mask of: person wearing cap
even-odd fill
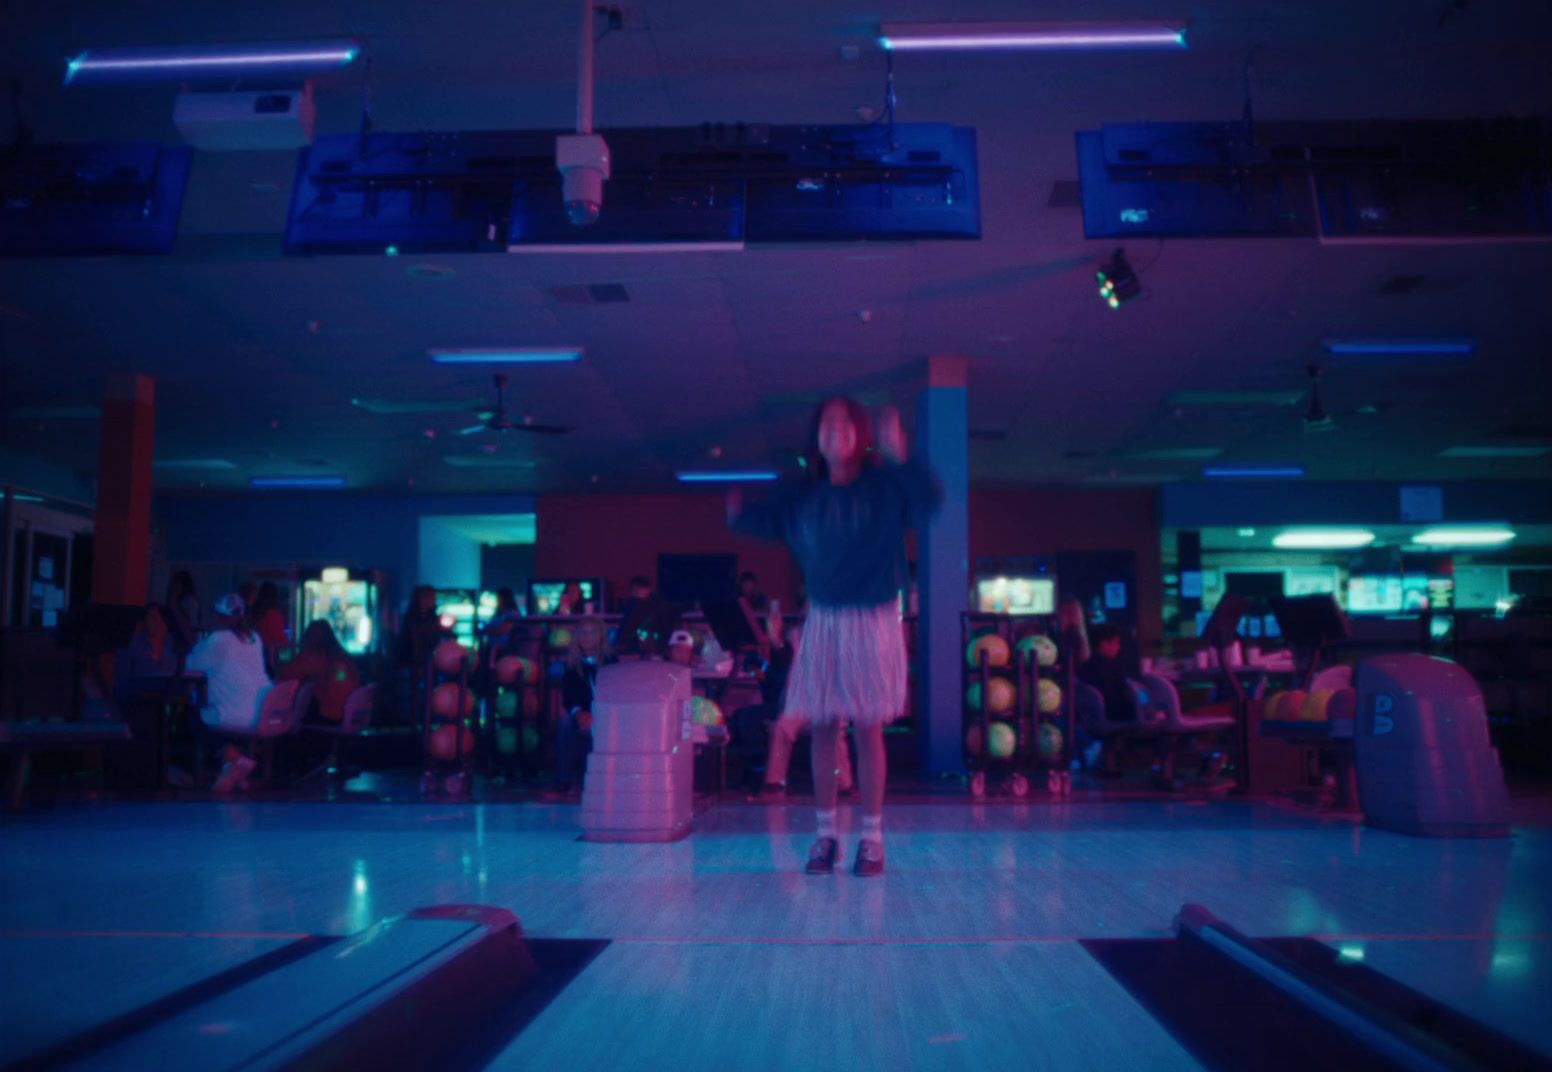
[[[245,601],[237,593],[228,593],[217,600],[213,608],[218,627],[197,643],[185,662],[186,670],[206,674],[207,703],[195,733],[207,742],[219,742],[221,729],[248,731],[258,726],[264,698],[271,685],[265,670],[263,645],[249,622]],[[223,794],[244,786],[255,763],[228,741],[222,751],[224,766],[211,789]]]
[[[669,637],[667,648],[668,660],[684,666],[692,666],[694,659],[694,637],[688,630],[680,628],[674,631]]]

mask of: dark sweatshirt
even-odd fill
[[[943,497],[939,483],[925,466],[913,460],[901,465],[889,463],[864,468],[853,483],[837,486],[826,481],[787,487],[765,502],[747,503],[732,524],[734,532],[789,545],[802,569],[810,602],[823,607],[870,607],[893,602],[908,582],[904,542],[905,532],[919,518],[936,511]]]

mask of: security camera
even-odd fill
[[[559,135],[556,145],[556,164],[563,177],[563,201],[569,221],[578,227],[591,225],[597,221],[602,207],[604,182],[610,177],[610,158],[608,146],[600,135],[593,134]]]

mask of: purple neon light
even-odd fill
[[[878,41],[883,49],[895,51],[922,50],[979,50],[1140,48],[1186,48],[1184,25],[1145,23],[929,23],[883,24]]]

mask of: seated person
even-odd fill
[[[180,655],[160,606],[153,603],[146,606],[144,617],[136,627],[128,645],[116,653],[114,661],[114,690],[118,698],[122,700],[135,693],[137,680],[171,678],[177,674]]]
[[[674,631],[669,637],[667,647],[667,655],[668,661],[687,667],[693,666],[695,659],[695,640],[693,635],[689,630],[681,628]]]
[[[650,581],[642,574],[631,577],[629,585],[629,594],[620,604],[621,621],[614,645],[616,653],[645,654],[649,644],[649,620],[651,616],[653,592]]]
[[[779,615],[771,614],[767,620],[767,629],[771,642],[771,659],[766,681],[761,688],[768,701],[763,705],[775,719],[770,728],[770,740],[762,793],[766,798],[780,798],[786,794],[786,781],[793,749],[799,735],[807,730],[809,722],[796,712],[783,712],[777,717],[783,698],[787,673],[790,669],[800,638],[800,629],[793,627],[789,643],[785,643],[783,624]],[[846,733],[839,735],[836,758],[839,772],[838,786],[842,795],[852,792],[853,780]]]
[[[1109,623],[1096,626],[1092,633],[1093,655],[1078,667],[1077,678],[1098,690],[1104,698],[1107,720],[1115,722],[1124,721],[1136,721],[1138,717],[1136,698],[1120,656],[1122,638],[1120,630]]]
[[[416,586],[401,621],[396,643],[395,661],[413,672],[424,673],[431,653],[439,641],[452,634],[442,624],[437,611],[435,589],[428,585]]]
[[[310,623],[304,632],[298,655],[280,669],[279,680],[298,680],[313,689],[312,709],[304,713],[305,720],[326,725],[336,725],[342,721],[346,699],[359,685],[359,673],[327,621],[320,619]]]
[[[606,627],[599,618],[585,618],[573,628],[571,645],[567,651],[561,685],[563,711],[556,731],[556,793],[567,794],[581,778],[586,758],[592,749],[592,710],[594,689],[599,667],[609,660]]]
[[[768,645],[769,639],[762,625],[762,620],[769,610],[770,604],[766,596],[759,591],[757,575],[751,571],[746,571],[740,575],[738,582],[738,603],[758,641],[762,647]]]
[[[250,608],[250,620],[264,647],[266,667],[273,676],[278,665],[280,653],[289,647],[290,640],[286,614],[281,605],[278,587],[273,582],[265,581],[258,588],[255,602]]]
[[[579,583],[572,581],[564,586],[554,613],[557,617],[576,616],[584,613],[584,604],[582,591]]]
[[[197,644],[184,663],[187,671],[205,673],[207,704],[201,719],[194,722],[196,733],[207,745],[222,744],[223,767],[212,789],[223,794],[245,785],[255,762],[219,735],[223,728],[250,732],[259,725],[264,698],[272,686],[265,672],[263,645],[250,626],[245,603],[239,594],[228,593],[217,600],[213,608],[218,627]]]

